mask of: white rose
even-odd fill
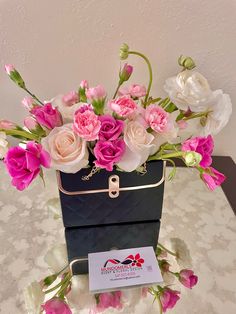
[[[227,124],[232,113],[232,105],[230,97],[228,94],[223,94],[223,90],[217,90],[213,92],[213,94],[214,98],[208,108],[209,114],[208,112],[207,117],[205,123],[201,131],[202,135],[206,136],[210,134],[215,135],[219,133],[225,126]]]
[[[58,109],[60,112],[63,118],[64,122],[72,122],[74,117],[74,113],[80,108],[81,104],[82,103],[76,103],[72,105],[70,105],[66,104],[63,100],[64,95],[59,95],[52,99],[52,103],[54,107],[58,107]]]
[[[125,127],[124,134],[124,140],[126,144],[126,150],[120,162],[117,164],[119,168],[127,172],[133,171],[139,167],[144,163],[145,163],[151,152],[151,151],[155,150],[155,145],[153,144],[154,136],[146,131],[146,129],[143,125],[136,121],[129,121]]]
[[[64,244],[59,244],[51,249],[47,252],[44,258],[44,260],[54,273],[58,273],[68,265],[68,261],[67,254],[66,245]]]
[[[165,91],[168,93],[169,97],[174,104],[180,109],[186,111],[190,108],[194,112],[201,112],[205,110],[210,101],[212,96],[212,92],[206,78],[199,73],[191,70],[184,70],[176,76],[167,79],[164,86]]]
[[[4,132],[0,132],[0,159],[3,159],[5,156],[8,150],[8,142],[6,140],[6,134]]]
[[[54,128],[49,134],[48,136],[42,139],[42,145],[45,150],[50,154],[51,158],[51,167],[57,170],[67,173],[75,173],[88,165],[88,159],[89,155],[85,140],[79,137],[73,130],[73,124],[66,124],[62,126]]]
[[[23,295],[24,293],[25,305],[26,309],[28,314],[39,314],[41,309],[41,305],[43,304],[44,300],[44,293],[42,292],[42,288],[38,282],[34,281],[25,289],[24,290]]]

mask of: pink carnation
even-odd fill
[[[42,145],[35,142],[31,141],[27,143],[26,150],[18,146],[16,147],[12,147],[9,149],[5,158],[5,162],[7,169],[9,173],[12,178],[12,185],[17,187],[16,188],[21,191],[28,187],[30,183],[34,180],[37,175],[39,174],[41,166],[49,168],[50,164],[50,157],[48,153],[42,149]]]
[[[87,89],[89,87],[88,82],[87,80],[82,80],[80,84],[80,88],[85,89]]]
[[[98,139],[98,134],[100,130],[101,126],[101,122],[100,122],[98,117],[93,111],[89,110],[85,110],[84,112],[79,112],[81,111],[77,110],[74,116],[74,122],[73,127],[75,132],[81,137],[88,141],[93,141],[97,139]]]
[[[97,160],[94,162],[97,167],[104,168],[108,171],[112,171],[115,163],[119,162],[125,151],[125,143],[123,139],[117,139],[113,141],[98,141],[95,146],[94,150],[94,154]]]
[[[225,180],[226,179],[225,175],[221,173],[212,167],[208,167],[210,168],[206,169],[206,172],[201,175],[202,180],[204,181],[209,189],[213,191],[216,187],[220,186]]]
[[[63,101],[66,106],[72,106],[77,103],[79,102],[79,98],[78,94],[74,91],[70,91],[69,93],[65,94],[62,98]]]
[[[12,74],[10,73],[13,72],[15,71],[15,67],[11,64],[6,64],[5,66],[5,70],[8,75]]]
[[[143,86],[138,84],[134,84],[129,87],[129,94],[134,98],[138,98],[142,97],[146,95],[146,90],[145,86]]]
[[[104,99],[106,97],[106,93],[104,87],[100,85],[98,85],[98,86],[90,88],[89,87],[86,91],[86,96],[89,100],[94,101],[96,101]]]
[[[8,120],[0,120],[0,129],[7,130],[15,129],[17,125],[13,122]]]
[[[145,114],[145,118],[148,124],[155,132],[160,133],[167,131],[169,122],[169,113],[167,113],[164,109],[157,105],[153,104],[147,107]]]
[[[48,129],[52,129],[54,128],[62,125],[62,117],[60,113],[57,108],[53,108],[51,103],[47,103],[43,106],[36,106],[31,109],[31,112],[35,117],[38,123],[42,126],[47,128]]]
[[[46,314],[72,314],[72,312],[67,304],[62,300],[58,298],[54,298],[49,300],[44,304],[43,303],[42,307]]]
[[[163,312],[166,312],[166,310],[171,309],[172,309],[180,298],[179,296],[180,292],[178,291],[173,290],[168,288],[164,288],[164,290],[161,294],[160,297],[161,305],[162,303]]]
[[[109,115],[102,115],[104,116],[100,116],[99,119],[101,122],[101,128],[99,134],[99,139],[102,140],[106,141],[109,140],[116,140],[120,136],[123,131],[124,127],[124,122],[121,120],[117,120],[111,116]]]
[[[196,276],[192,270],[184,269],[180,271],[179,276],[179,281],[186,287],[191,289],[192,287],[196,285],[198,281],[198,277]]]
[[[209,167],[211,165],[212,161],[211,155],[213,151],[214,146],[214,142],[212,137],[213,136],[209,135],[206,137],[196,137],[185,141],[182,145],[182,150],[185,151],[194,151],[200,154],[202,157],[200,164],[203,168]]]
[[[24,109],[31,110],[33,108],[34,100],[32,97],[24,97],[22,101],[22,105],[26,108]]]
[[[86,111],[87,110],[93,111],[93,108],[91,104],[83,103],[81,103],[81,105],[77,111],[75,112],[79,111],[78,112],[82,113]]]
[[[137,108],[137,104],[134,102],[130,96],[122,96],[118,98],[110,101],[109,104],[110,108],[117,114],[122,117],[129,117],[130,115],[134,113],[134,112]]]

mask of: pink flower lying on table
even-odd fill
[[[40,172],[40,168],[41,166],[49,168],[50,164],[50,155],[44,150],[42,148],[41,144],[36,143],[32,141],[27,143],[26,150],[19,146],[15,147],[12,147],[9,149],[5,158],[5,162],[7,169],[9,173],[12,178],[12,183],[17,189],[21,191],[28,187],[28,186]]]
[[[160,297],[161,305],[162,303],[163,312],[166,312],[166,310],[171,309],[175,306],[177,302],[180,298],[179,296],[180,292],[178,291],[173,290],[165,287],[163,292],[161,293]]]
[[[61,126],[62,124],[62,117],[60,113],[57,108],[53,108],[51,103],[47,103],[43,106],[36,106],[30,111],[32,115],[34,115],[35,118],[40,125],[47,128],[48,129],[52,129],[55,127]]]
[[[219,186],[225,181],[226,177],[226,176],[218,171],[212,167],[209,167],[201,176],[202,179],[206,184],[209,189],[213,191],[215,188]]]
[[[180,271],[179,276],[179,281],[186,287],[192,289],[192,287],[196,285],[198,281],[198,277],[196,276],[192,270],[184,269]]]
[[[204,168],[208,167],[211,165],[212,161],[211,155],[213,151],[214,146],[214,142],[212,137],[213,136],[209,135],[206,137],[197,137],[186,140],[182,145],[182,150],[185,151],[194,151],[200,154],[201,154],[202,158],[200,165],[201,166]]]
[[[115,163],[119,162],[121,158],[125,151],[125,143],[123,139],[117,139],[113,141],[98,141],[94,149],[94,154],[96,158],[96,161],[94,162],[97,167],[104,168],[108,171],[112,171]]]
[[[98,303],[95,312],[101,312],[110,307],[118,309],[121,309],[123,306],[121,302],[121,298],[122,294],[121,291],[114,291],[116,292],[111,292],[101,293],[98,297]]]
[[[72,312],[69,307],[65,302],[58,298],[55,298],[48,300],[42,307],[45,312],[45,314],[72,314]]]

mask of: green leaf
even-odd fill
[[[174,103],[170,102],[166,108],[165,109],[166,112],[171,113],[177,110],[178,110],[178,109]]]
[[[55,274],[47,276],[44,280],[44,284],[47,286],[49,286],[57,279],[57,275]]]
[[[177,122],[181,120],[182,120],[182,119],[184,116],[184,112],[182,111],[181,110],[178,116],[177,115],[176,122]]]

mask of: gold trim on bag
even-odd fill
[[[113,185],[113,189],[109,187],[110,188],[104,189],[91,190],[79,191],[75,191],[71,192],[66,190],[62,187],[61,176],[60,178],[60,173],[59,171],[55,172],[57,173],[57,177],[58,187],[61,192],[67,195],[73,196],[74,195],[81,195],[99,193],[109,193],[110,198],[111,197],[110,193],[113,194],[113,198],[117,197],[119,196],[119,192],[126,191],[140,190],[141,189],[154,188],[160,185],[164,182],[165,178],[166,165],[166,161],[164,161],[163,166],[163,173],[162,177],[157,183],[144,185],[127,187],[122,187],[116,186],[115,189]],[[118,177],[119,178],[117,175],[113,175],[109,177],[109,181],[110,183],[110,178]],[[114,194],[111,192],[115,192]]]

